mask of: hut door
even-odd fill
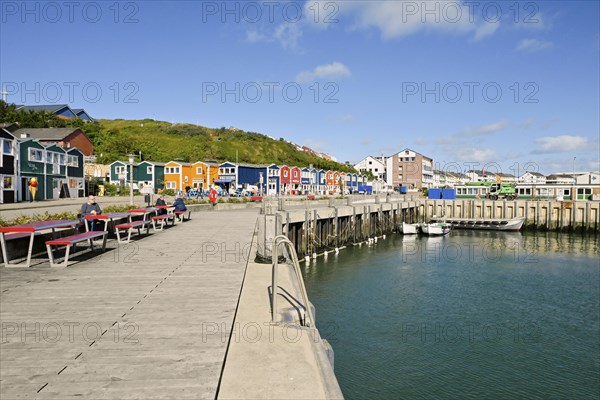
[[[53,178],[52,181],[52,199],[59,199],[60,197],[60,193],[63,182],[62,179],[58,178]]]

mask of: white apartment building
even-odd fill
[[[362,160],[358,163],[353,166],[358,171],[362,173],[369,171],[379,180],[385,180],[386,172],[386,168],[385,163],[380,160],[382,159],[371,156],[368,156]]]

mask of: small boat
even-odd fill
[[[419,226],[419,224],[414,224],[402,223],[401,230],[402,233],[406,235],[407,234],[417,234]]]
[[[501,219],[480,219],[456,218],[448,221],[453,228],[464,229],[488,230],[507,231],[516,231],[520,230],[524,222],[525,218]],[[431,222],[442,222],[436,218],[432,218]]]
[[[444,223],[431,223],[429,224],[423,224],[421,225],[421,229],[424,233],[429,235],[430,236],[441,236],[445,235],[449,233],[451,229],[451,225]]]

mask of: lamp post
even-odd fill
[[[575,191],[576,191],[575,184],[576,184],[575,171],[575,164],[576,158],[574,155],[573,159],[572,180],[573,185],[572,189],[571,198],[573,201],[577,199]]]
[[[133,205],[134,203],[133,200],[133,165],[135,157],[135,155],[131,154],[129,154],[128,157],[129,157],[130,177],[130,205],[134,206]]]

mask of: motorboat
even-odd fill
[[[442,236],[448,234],[451,230],[451,225],[444,223],[431,223],[427,224],[422,224],[421,227],[422,232],[430,236]]]
[[[516,231],[520,230],[525,220],[524,218],[500,219],[482,219],[460,218],[445,218],[443,222],[452,226],[452,228],[461,229],[491,230],[504,231]],[[431,222],[441,223],[442,219],[432,218]]]
[[[411,224],[403,222],[401,228],[401,232],[406,235],[411,234],[418,234],[419,224]]]

